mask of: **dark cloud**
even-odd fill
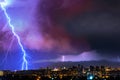
[[[53,38],[57,38],[56,39],[60,38],[64,39],[64,37],[68,37],[69,35],[69,39],[72,45],[73,43],[75,48],[76,46],[78,47],[77,48],[82,47],[76,44],[81,45],[81,43],[85,41],[91,46],[91,49],[93,49],[101,51],[119,51],[120,38],[118,38],[120,34],[120,27],[119,29],[120,23],[119,24],[120,18],[120,14],[119,16],[120,10],[120,1],[118,0],[73,0],[75,1],[69,0],[58,0],[60,1],[52,0],[53,1],[48,0],[44,0],[43,2],[42,0],[38,6],[38,10],[37,13],[38,23],[40,23],[40,18],[42,15],[44,19],[43,28],[42,26],[43,33],[47,33]],[[60,33],[55,37],[55,34],[57,34],[57,32]],[[81,41],[82,38],[84,38],[84,41]],[[83,47],[86,43],[86,42],[82,45]],[[55,31],[57,30],[61,29],[60,31]],[[62,36],[60,35],[65,35],[67,36]],[[48,17],[45,17],[46,16]]]

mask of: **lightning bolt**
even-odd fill
[[[17,39],[19,45],[23,54],[22,60],[23,58],[23,60],[21,69],[24,70],[28,70],[28,62],[26,58],[27,56],[26,52],[22,44],[19,36],[15,31],[14,27],[11,23],[11,19],[7,13],[5,6],[7,3],[5,0],[4,2],[0,2],[1,9],[2,9],[5,15],[8,22],[9,27],[10,27],[13,34]]]
[[[62,61],[65,62],[65,56],[63,54],[62,59]]]

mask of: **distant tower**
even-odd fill
[[[62,58],[62,62],[65,62],[65,56],[63,54]]]

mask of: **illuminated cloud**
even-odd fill
[[[99,57],[98,53],[95,52],[97,51],[87,51],[89,52],[84,52],[77,55],[65,55],[64,58],[65,58],[64,61],[71,61],[75,62],[80,61],[90,61],[97,60],[101,60],[100,55]],[[57,59],[61,61],[63,59]]]
[[[105,57],[101,57],[96,51],[87,51],[89,52],[85,52],[75,55],[64,55],[64,61],[63,60],[63,56],[61,56],[56,59],[42,60],[38,60],[32,62],[34,63],[38,63],[45,62],[66,62],[70,61],[73,62],[86,61],[97,61],[105,59]]]

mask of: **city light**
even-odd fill
[[[90,76],[89,79],[92,80],[93,78],[93,76]]]

